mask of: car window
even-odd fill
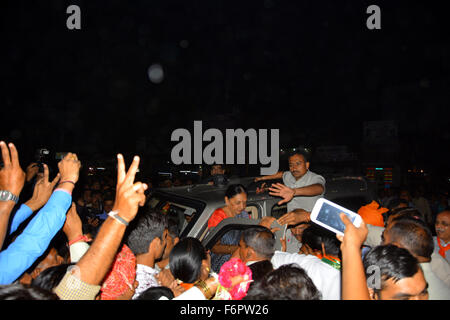
[[[152,197],[148,200],[147,204],[149,207],[153,209],[154,208],[159,204],[160,200],[160,199],[156,197]]]
[[[287,212],[287,208],[286,204],[282,204],[281,206],[277,204],[276,204],[272,207],[271,212],[271,216],[276,217],[274,218],[278,219]]]
[[[149,207],[160,211],[165,214],[177,221],[178,225],[178,233],[181,238],[183,233],[187,233],[190,228],[192,228],[193,223],[198,219],[199,213],[203,212],[204,205],[196,202],[174,197],[167,196],[159,194],[155,194],[148,200],[147,204]]]
[[[250,205],[246,207],[244,211],[248,213],[251,219],[259,219],[261,215],[260,216],[259,208],[255,205]]]
[[[187,226],[197,214],[196,209],[188,207],[172,201],[165,201],[162,207],[162,211],[171,217],[175,218],[178,222],[178,229],[180,235]]]

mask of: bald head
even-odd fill
[[[446,243],[450,241],[450,210],[445,210],[437,214],[435,226],[437,236],[442,240],[446,242]]]
[[[421,262],[425,262],[430,260],[434,249],[434,244],[431,232],[423,221],[411,218],[406,218],[401,220],[392,222],[385,230],[383,234],[383,244],[393,244],[406,249],[412,253]]]

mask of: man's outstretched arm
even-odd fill
[[[1,154],[3,162],[3,168],[0,169],[0,191],[5,191],[9,192],[18,198],[22,190],[25,180],[25,173],[20,166],[18,153],[16,148],[13,143],[6,144],[4,141],[0,141]],[[9,222],[11,212],[15,206],[16,202],[12,200],[0,201],[0,249],[2,248]]]

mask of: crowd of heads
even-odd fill
[[[104,300],[144,300],[173,299],[196,284],[211,278],[211,252],[198,239],[191,237],[180,238],[180,233],[178,217],[153,207],[148,203],[139,208],[137,218],[129,223],[122,241],[112,263],[101,284],[101,288],[97,298]],[[367,289],[371,299],[427,299],[429,284],[420,263],[429,263],[435,250],[435,235],[448,243],[450,239],[450,211],[447,204],[440,200],[435,203],[429,201],[430,212],[425,212],[414,200],[425,196],[421,191],[414,192],[414,198],[403,188],[396,196],[388,192],[378,199],[387,208],[383,213],[384,230],[381,235],[380,244],[368,248],[361,256],[367,282]],[[275,268],[271,261],[276,252],[277,238],[274,231],[264,225],[252,225],[239,232],[233,258],[238,258],[251,269],[252,279],[244,300],[318,300],[323,298],[324,293],[320,291],[310,274],[298,264],[290,263]],[[65,275],[78,266],[71,259],[71,253],[64,234],[64,230],[60,230],[50,243],[44,254],[31,265],[14,284],[0,288],[0,299],[50,300],[59,298],[53,291],[62,281]],[[115,181],[111,179],[88,179],[82,182],[73,197],[86,241],[93,243],[115,203]],[[290,225],[291,233],[303,247],[296,255],[312,255],[319,259],[328,258],[340,262],[343,258],[343,244],[335,234],[309,221]],[[239,183],[227,186],[224,196],[225,206],[233,218],[246,209],[248,193],[247,188]],[[137,294],[137,265],[151,265],[153,283]],[[307,155],[297,152],[290,156],[290,171],[302,175],[309,165]],[[223,165],[216,165],[211,167],[211,176],[224,175],[225,171]],[[20,229],[7,238],[6,245],[13,243],[15,238],[24,229]]]

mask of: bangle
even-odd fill
[[[85,235],[81,235],[77,237],[73,240],[68,243],[69,245],[70,246],[75,243],[80,241],[89,242],[89,240],[87,236]]]
[[[210,292],[209,288],[206,283],[206,282],[202,280],[198,280],[200,281],[197,281],[196,286],[200,288],[202,290],[204,295],[205,295],[205,299],[206,297],[207,299]]]
[[[108,213],[108,217],[109,216],[113,218],[119,222],[125,225],[126,226],[128,226],[128,222],[120,216],[118,215],[118,211],[112,211]]]
[[[75,182],[68,180],[64,180],[66,181],[62,181],[57,184],[60,185],[64,183],[72,183],[75,187]]]

